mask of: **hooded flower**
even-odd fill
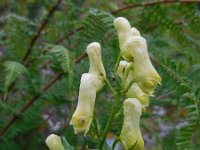
[[[89,44],[86,51],[89,57],[90,65],[89,73],[85,73],[82,75],[80,84],[79,93],[78,103],[75,112],[72,117],[70,124],[74,126],[75,134],[80,133],[84,133],[85,136],[88,131],[89,131],[92,121],[93,117],[93,113],[96,96],[97,92],[99,92],[102,88],[104,84],[103,77],[107,76],[106,75],[105,72],[101,58],[101,48],[99,43],[95,42]]]
[[[124,120],[122,130],[120,135],[120,139],[123,145],[126,150],[130,149],[139,150],[143,150],[144,146],[144,142],[141,134],[140,127],[140,118],[142,110],[142,106],[140,102],[137,99],[133,98],[129,98],[125,100],[123,105],[124,113]]]
[[[151,63],[148,53],[147,48],[146,40],[142,37],[141,37],[140,33],[137,29],[133,27],[131,28],[130,24],[127,19],[122,17],[119,17],[114,20],[114,25],[117,31],[118,35],[121,52],[122,57],[127,61],[135,63],[134,64],[134,78],[139,86],[142,90],[144,92],[149,95],[153,94],[155,87],[156,89],[157,84],[161,82],[161,79]]]
[[[61,138],[58,136],[54,134],[52,134],[48,136],[46,140],[46,143],[50,150],[65,150],[61,141]]]
[[[132,36],[126,43],[127,49],[129,53],[129,54],[133,55],[134,59],[134,70],[133,75],[134,73],[134,79],[142,90],[143,91],[148,94],[151,95],[153,94],[154,90],[157,86],[158,83],[161,83],[161,79],[159,75],[153,66],[151,62],[148,54],[146,41],[143,37],[139,36]]]
[[[124,90],[127,86],[128,88],[129,83],[132,81],[134,76],[133,75],[133,68],[134,70],[133,64],[126,61],[120,61],[119,67],[118,68],[117,73],[122,80],[123,82]],[[133,83],[132,85],[126,93],[125,93],[127,98],[134,98],[138,99],[142,103],[143,107],[144,108],[148,106],[149,104],[149,95],[143,92],[140,87],[139,87],[137,83]]]
[[[96,93],[101,86],[102,85],[102,81],[97,77],[99,76],[89,73],[84,73],[81,78],[81,81],[79,90],[79,94],[78,103],[75,112],[72,117],[70,124],[74,126],[75,134],[84,132],[84,136],[88,132],[91,124],[92,123],[94,106],[96,97]]]

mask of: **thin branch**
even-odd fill
[[[67,34],[67,36],[71,36],[77,32],[78,32],[84,29],[84,27],[80,26],[82,27],[80,27],[76,29],[74,30],[76,31],[72,31]],[[58,44],[62,42],[65,38],[65,36],[63,36],[61,37],[55,41],[55,44]]]
[[[44,21],[43,21],[37,30],[37,31],[34,37],[31,39],[28,49],[27,49],[25,54],[23,58],[23,62],[25,63],[26,66],[26,61],[30,54],[36,41],[40,35],[42,31],[45,27],[48,22],[50,17],[52,16],[55,11],[57,7],[60,3],[62,0],[57,0],[56,4],[50,9],[48,14]]]
[[[140,7],[147,7],[156,5],[161,4],[168,4],[179,3],[184,4],[195,3],[199,3],[200,1],[200,0],[179,0],[181,1],[173,0],[162,0],[160,1],[150,2],[146,2],[142,4],[134,4],[128,5],[122,8],[115,10],[110,13],[115,14],[116,14],[122,11],[133,8]]]
[[[196,3],[200,3],[200,0],[183,0],[179,1],[175,0],[164,0],[164,1],[148,2],[141,4],[134,4],[128,5],[122,8],[120,8],[116,10],[109,12],[112,14],[116,14],[120,12],[124,11],[128,9],[139,7],[147,7],[156,5],[161,4],[168,4],[179,3],[183,4]],[[58,44],[64,41],[65,37],[66,36],[61,36],[63,37],[58,38],[55,43]],[[78,28],[74,31],[80,31],[84,29],[84,27],[83,28],[82,26]],[[74,35],[72,34],[76,33],[72,31],[72,32],[69,33],[68,36],[72,36],[70,34]]]
[[[115,95],[117,95],[117,93],[112,86],[109,80],[105,77],[104,76],[104,80],[110,89],[113,93]]]
[[[50,9],[47,16],[43,22],[42,22],[37,30],[36,34],[35,35],[31,40],[28,48],[25,53],[24,58],[23,56],[22,62],[23,62],[25,66],[29,65],[31,61],[27,61],[27,59],[29,56],[36,41],[40,35],[42,31],[48,22],[50,17],[52,16],[55,11],[57,7],[60,3],[63,0],[57,0],[56,4]],[[15,84],[15,82],[14,82],[9,86],[8,91],[10,91],[12,89]],[[7,98],[5,100],[2,95],[2,98],[5,102]]]

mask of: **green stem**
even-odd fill
[[[108,131],[114,118],[115,114],[116,114],[120,99],[120,95],[118,93],[116,96],[115,94],[115,99],[114,104],[111,111],[109,118],[106,124],[105,128],[103,132],[102,138],[99,144],[99,149],[102,150],[103,146],[105,142],[105,140],[107,136]]]
[[[116,66],[115,64],[114,74],[116,74],[120,61],[121,57],[121,55],[120,53],[117,59]]]
[[[117,143],[120,142],[120,138],[119,138],[115,139],[115,140],[112,145],[112,150],[114,150]]]
[[[114,76],[118,86],[119,87],[121,88],[121,84],[119,78],[117,74],[117,70],[120,62],[121,56],[121,54],[120,54],[117,59],[117,60],[114,71]]]
[[[115,95],[117,95],[117,93],[112,86],[109,80],[105,77],[104,80],[110,89],[113,93]]]
[[[136,80],[132,80],[127,87],[123,92],[126,93],[133,84],[135,81]]]

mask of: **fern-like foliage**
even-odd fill
[[[50,53],[54,55],[52,56],[54,56],[56,57],[52,60],[55,60],[59,65],[60,63],[61,69],[62,67],[63,72],[68,74],[68,86],[70,90],[72,89],[73,79],[73,63],[72,58],[69,52],[65,47],[58,45],[48,45],[46,46],[50,48]]]
[[[69,124],[71,117],[76,105],[81,74],[88,72],[89,64],[87,57],[86,57],[74,65],[73,60],[83,55],[88,44],[95,41],[101,43],[102,53],[102,58],[107,77],[110,81],[114,88],[116,88],[113,76],[114,66],[119,54],[119,44],[116,32],[113,25],[113,21],[115,17],[125,17],[130,21],[131,25],[137,28],[145,38],[148,44],[148,50],[153,64],[158,71],[162,79],[162,85],[157,88],[155,92],[155,97],[150,97],[150,107],[142,114],[141,123],[141,128],[145,143],[145,149],[152,150],[199,150],[200,144],[200,130],[199,125],[200,107],[200,58],[200,33],[200,11],[198,2],[185,1],[178,1],[134,0],[110,1],[106,0],[96,1],[64,0],[60,3],[48,20],[33,46],[27,62],[29,62],[26,68],[20,63],[33,38],[57,0],[45,1],[37,0],[16,0],[8,1],[4,0],[0,2],[0,13],[2,9],[0,20],[0,97],[7,97],[7,101],[0,101],[0,133],[14,115],[19,118],[11,125],[9,131],[1,138],[0,145],[1,150],[14,150],[28,149],[30,150],[47,149],[44,142],[47,135],[53,133],[66,137],[67,143],[64,138],[65,146],[76,149],[96,149],[98,146],[98,141],[101,136],[106,124],[113,102],[113,95],[106,86],[97,97],[95,104],[94,115],[95,119],[87,136],[75,135],[73,129]],[[120,135],[123,119],[123,111],[120,107],[109,131],[108,141]],[[23,108],[35,95],[36,99],[24,113],[20,113],[20,109]],[[63,76],[55,80],[56,75],[63,72]],[[109,149],[110,143],[108,142],[104,148]],[[46,87],[50,87],[47,91],[42,91]],[[120,104],[122,104],[125,98],[121,98]],[[24,76],[27,80],[19,80]],[[51,85],[52,81],[56,82]],[[38,93],[41,97],[37,97]],[[61,44],[56,45],[52,43]]]
[[[6,99],[8,92],[9,87],[16,81],[20,78],[18,77],[21,77],[27,73],[28,72],[24,65],[21,64],[17,62],[13,61],[8,61],[4,63],[5,71],[6,72],[4,86],[4,99]]]
[[[83,21],[83,23],[82,23],[85,30],[83,30],[80,34],[80,39],[81,41],[89,43],[95,41],[99,42],[103,41],[106,37],[107,36],[111,35],[114,31],[114,28],[113,23],[114,17],[110,14],[104,11],[102,11],[95,9],[91,9],[88,14],[88,15]]]

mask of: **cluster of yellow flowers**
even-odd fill
[[[161,83],[161,79],[159,75],[154,68],[151,62],[148,54],[146,41],[141,35],[139,31],[135,28],[131,28],[130,24],[126,18],[119,17],[114,20],[114,25],[117,31],[119,40],[120,50],[120,54],[124,60],[121,60],[117,69],[117,74],[121,79],[124,93],[127,99],[124,102],[123,106],[124,114],[124,118],[122,130],[120,136],[120,140],[123,145],[125,149],[132,149],[134,146],[134,149],[141,150],[144,148],[144,142],[141,134],[140,127],[140,117],[143,111],[149,104],[149,96],[152,96],[155,89],[158,83]],[[85,136],[89,130],[92,122],[94,106],[97,92],[101,90],[104,85],[104,79],[106,76],[105,70],[102,62],[101,55],[101,48],[99,43],[95,42],[89,44],[86,51],[88,55],[89,59],[90,65],[89,73],[84,73],[81,78],[79,93],[78,103],[75,111],[70,122],[70,124],[74,126],[75,133],[84,133]],[[58,150],[53,148],[49,142],[53,141],[47,138],[47,144],[51,150]],[[54,143],[61,144],[59,137],[56,137],[57,142],[52,142]]]
[[[132,28],[128,20],[122,17],[119,17],[114,20],[114,25],[117,31],[119,40],[121,55],[124,60],[120,62],[117,73],[122,80],[123,87],[126,91],[125,90],[125,94],[127,98],[124,102],[124,120],[122,130],[120,135],[120,139],[125,149],[129,149],[133,147],[138,150],[142,150],[144,146],[144,142],[141,133],[139,123],[140,125],[140,117],[142,112],[149,104],[149,98],[153,93],[158,83],[161,83],[161,79],[159,75],[154,68],[150,60],[148,53],[146,41],[141,35],[139,31],[135,27]]]

